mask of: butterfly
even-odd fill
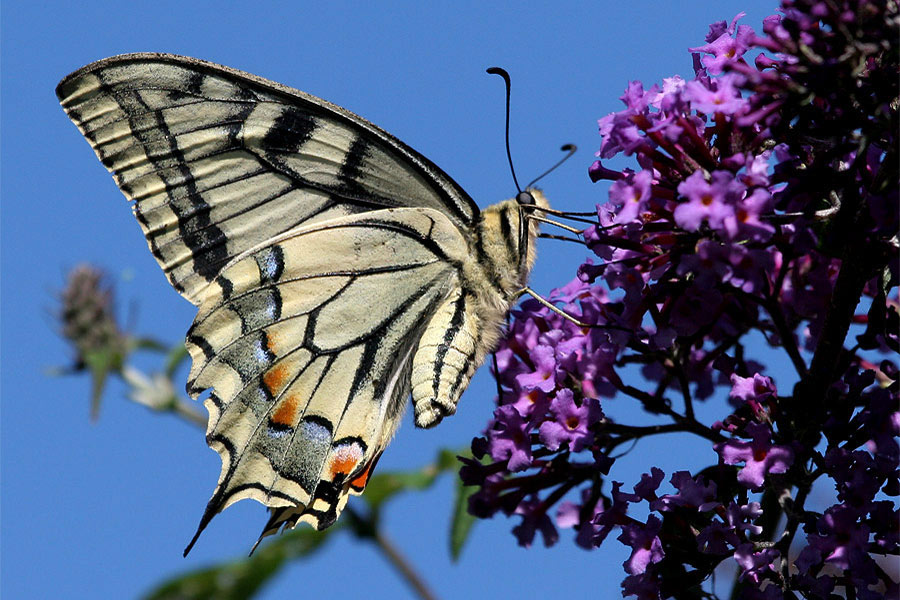
[[[257,76],[201,60],[167,54],[143,53],[111,57],[85,66],[62,79],[56,90],[62,106],[129,200],[151,251],[173,287],[199,309],[185,339],[192,363],[186,388],[194,399],[211,389],[203,402],[209,413],[206,440],[222,459],[221,475],[185,556],[214,516],[238,500],[252,498],[269,507],[270,517],[260,538],[303,521],[322,530],[335,522],[351,494],[362,493],[377,462],[395,432],[411,395],[416,426],[430,428],[453,413],[472,375],[497,344],[507,312],[525,285],[535,258],[536,220],[526,218],[530,209],[549,207],[543,194],[532,189],[482,210],[447,174],[406,144],[355,114],[319,98]]]

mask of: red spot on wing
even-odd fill
[[[332,461],[330,469],[331,479],[332,481],[339,475],[348,475],[356,465],[357,461],[354,457],[345,454],[343,455],[336,455]]]
[[[344,478],[355,470],[363,458],[364,454],[362,447],[356,442],[344,442],[335,447],[331,456],[328,473],[331,481]]]
[[[374,457],[358,476],[353,479],[350,483],[351,488],[358,492],[362,492],[365,488],[372,473],[381,455],[380,453]]]

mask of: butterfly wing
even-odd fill
[[[446,214],[452,223],[465,230],[471,226],[480,212],[469,196],[433,163],[375,125],[339,107],[303,92],[239,71],[192,58],[148,53],[118,56],[92,63],[68,76],[56,87],[62,106],[88,140],[125,195],[130,199],[151,250],[174,287],[196,305],[205,287],[231,259],[273,237],[300,225],[356,213],[398,206],[432,208]]]
[[[195,59],[155,54],[134,54],[94,62],[62,80],[57,89],[62,105],[130,200],[152,252],[175,288],[200,309],[186,341],[193,359],[188,389],[192,396],[214,387],[205,403],[210,413],[207,440],[224,460],[219,482],[201,521],[198,534],[215,514],[241,498],[254,498],[274,509],[266,532],[304,520],[321,529],[335,521],[349,493],[360,493],[375,462],[393,434],[409,391],[409,376],[418,340],[446,298],[459,294],[459,274],[467,255],[466,236],[480,214],[472,201],[451,179],[429,161],[374,125],[330,103],[264,79]]]
[[[290,512],[276,511],[294,524],[299,518],[321,529],[333,523],[351,492],[361,493],[371,468],[394,433],[410,391],[409,374],[421,332],[445,297],[459,286],[457,266],[468,252],[465,238],[443,213],[419,207],[382,210],[304,225],[236,258],[212,281],[187,339],[193,362],[188,385],[193,394],[212,386],[216,389],[205,402],[210,414],[207,440],[224,460],[219,482],[199,529],[221,510],[241,498],[253,498],[271,507],[285,507]]]

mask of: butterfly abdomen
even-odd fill
[[[532,220],[523,236],[520,227],[522,209],[514,199],[488,206],[482,213],[469,241],[469,258],[463,263],[460,286],[453,290],[429,322],[421,339],[414,359],[411,381],[416,426],[433,427],[444,417],[454,413],[460,397],[471,377],[489,353],[496,348],[507,312],[526,282],[535,258],[534,241],[537,234],[537,224]],[[547,206],[546,200],[540,192],[532,191],[538,206]]]

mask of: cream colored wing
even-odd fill
[[[445,300],[459,288],[459,266],[467,256],[467,242],[446,215],[433,209],[403,208],[377,211],[306,225],[281,235],[233,260],[213,281],[187,337],[193,363],[188,386],[194,395],[211,386],[215,389],[205,402],[210,414],[207,439],[224,461],[218,485],[203,517],[197,535],[216,513],[242,498],[252,498],[276,509],[266,531],[302,520],[322,529],[335,521],[350,492],[361,493],[373,465],[395,432],[410,392],[409,375],[420,336]]]
[[[252,75],[196,59],[160,54],[131,54],[98,61],[66,77],[56,89],[63,106],[130,200],[151,250],[175,289],[200,308],[187,340],[193,363],[187,390],[194,396],[213,387],[205,402],[210,414],[207,439],[223,460],[219,482],[201,520],[197,536],[218,512],[241,498],[254,498],[273,510],[264,535],[305,520],[321,530],[335,521],[350,493],[360,493],[397,426],[411,388],[417,425],[428,428],[453,411],[473,372],[496,343],[504,316],[532,268],[536,225],[524,226],[516,200],[495,204],[481,213],[465,192],[429,160],[369,122],[326,101]]]
[[[466,229],[477,219],[478,209],[466,193],[433,163],[386,132],[346,110],[303,92],[239,71],[192,58],[148,53],[117,56],[93,63],[64,78],[56,89],[63,107],[90,143],[132,205],[151,249],[173,286],[193,303],[200,304],[202,290],[230,260],[253,247],[302,224],[389,207],[429,207],[443,212],[458,227]]]

